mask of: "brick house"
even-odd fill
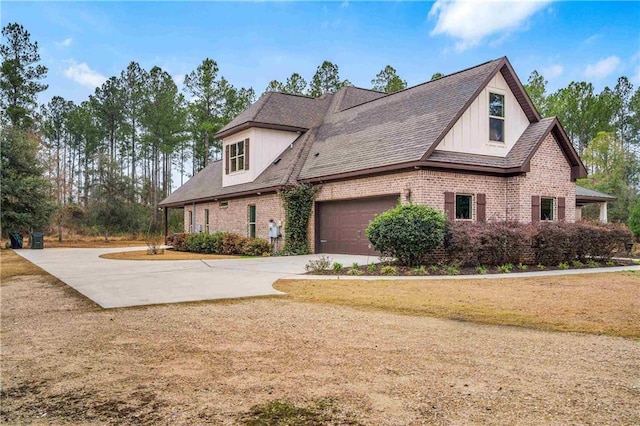
[[[425,204],[445,212],[449,220],[474,221],[574,221],[577,216],[575,179],[587,176],[585,168],[558,119],[540,117],[507,58],[503,57],[393,94],[351,87],[315,98],[270,92],[263,96],[215,135],[223,144],[223,159],[213,162],[159,204],[165,208],[185,208],[185,229],[189,232],[231,231],[243,235],[267,238],[270,218],[286,227],[284,209],[278,191],[290,185],[308,183],[320,186],[310,225],[311,247],[314,252],[366,254],[372,252],[364,231],[372,217],[400,202]]]

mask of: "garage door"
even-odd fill
[[[378,254],[369,247],[370,243],[365,234],[366,229],[372,219],[378,214],[395,207],[398,201],[399,195],[380,197],[316,203],[316,253],[364,254]]]

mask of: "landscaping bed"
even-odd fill
[[[558,265],[549,266],[532,264],[509,264],[494,266],[460,266],[456,264],[436,264],[429,266],[410,267],[397,265],[389,262],[373,263],[366,265],[355,264],[346,266],[333,262],[329,258],[325,257],[329,261],[325,262],[326,268],[309,270],[306,275],[337,275],[360,276],[444,276],[467,275],[508,274],[514,274],[528,272],[562,270],[589,269],[596,268],[638,265],[632,259],[614,259],[606,261],[589,261],[585,263],[580,261],[564,262]]]

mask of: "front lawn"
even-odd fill
[[[410,281],[394,280],[365,281],[344,279],[334,280],[280,280],[273,286],[298,301],[327,303],[413,315],[437,317],[493,324],[529,327],[547,330],[590,333],[635,338],[640,338],[640,271],[628,272],[560,276],[552,277],[487,279]]]

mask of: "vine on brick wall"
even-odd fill
[[[309,246],[308,229],[314,201],[320,187],[307,184],[302,184],[284,189],[280,193],[283,200],[286,212],[285,241],[285,253],[294,255],[307,254],[310,252]]]

